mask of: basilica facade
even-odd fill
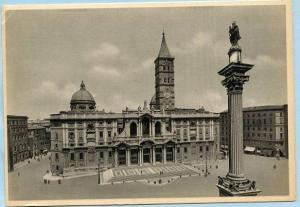
[[[170,53],[163,33],[160,51],[154,62],[155,68],[155,92],[150,102],[149,107],[145,101],[143,108],[131,109],[125,108],[122,112],[118,113],[99,111],[96,108],[96,103],[92,95],[87,89],[84,83],[82,82],[78,91],[73,94],[70,103],[70,110],[50,115],[51,129],[51,170],[53,174],[61,175],[70,171],[95,170],[99,167],[105,169],[122,166],[141,165],[153,165],[173,162],[183,163],[202,162],[212,159],[216,159],[219,148],[219,114],[209,112],[201,108],[197,109],[175,108],[175,102],[174,79],[174,58]]]

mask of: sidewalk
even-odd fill
[[[45,159],[49,159],[50,153],[46,154],[48,155],[42,157],[42,158],[39,156],[35,158],[37,159],[31,158],[27,159],[23,161],[19,162],[14,165],[14,170],[17,170],[22,168],[30,164],[34,163],[39,162],[38,159],[39,158],[41,160]],[[31,163],[28,163],[29,162]]]

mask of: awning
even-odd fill
[[[244,150],[246,152],[254,152],[255,151],[255,147],[246,146]]]

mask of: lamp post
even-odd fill
[[[209,175],[208,174],[208,158],[207,153],[208,155],[208,149],[207,151],[208,147],[208,145],[206,142],[206,144],[205,147],[206,145],[205,151],[206,163],[205,176]]]
[[[102,183],[101,182],[100,173],[100,155],[98,158],[98,184]]]

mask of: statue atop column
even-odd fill
[[[228,53],[229,57],[229,61],[230,63],[235,62],[233,63],[238,63],[242,61],[242,57],[241,54],[242,50],[238,43],[238,42],[241,38],[239,31],[239,28],[235,21],[233,21],[231,26],[229,26],[229,37],[231,45],[231,46]]]
[[[229,38],[231,43],[233,47],[238,46],[238,42],[241,38],[241,37],[239,33],[239,28],[235,21],[233,21],[231,26],[229,26]]]

